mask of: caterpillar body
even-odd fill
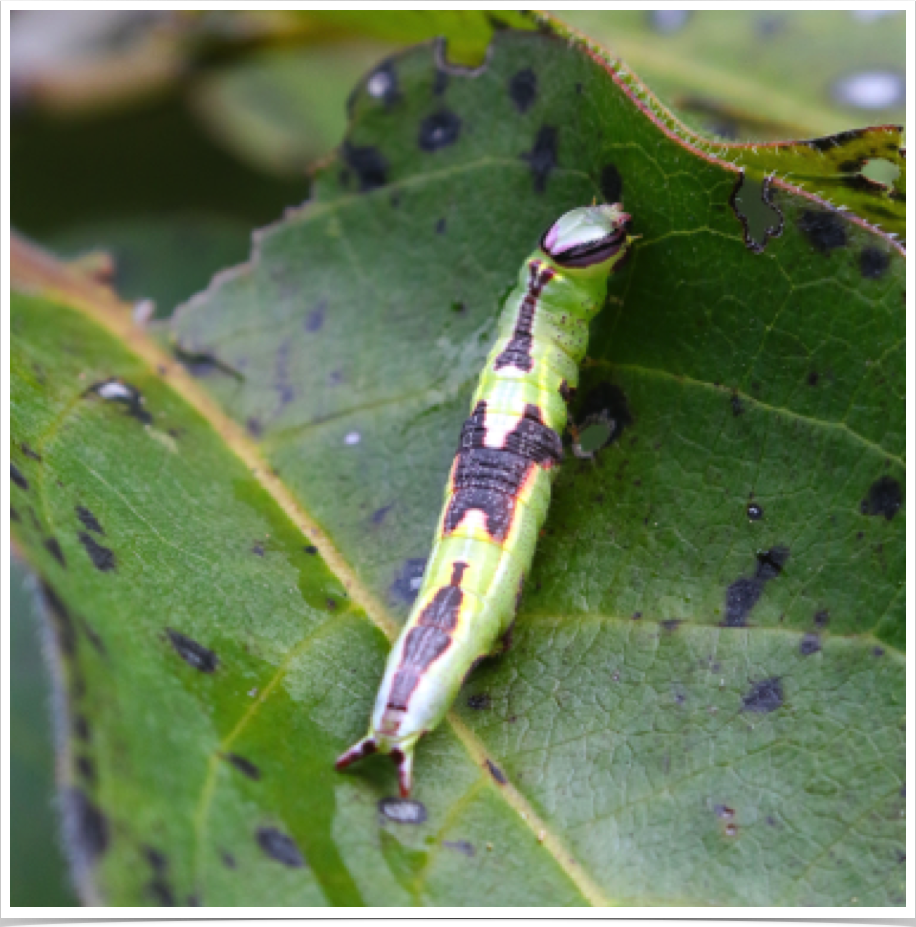
[[[389,656],[366,736],[337,759],[337,770],[376,752],[390,754],[397,766],[401,795],[408,796],[412,785],[413,752],[419,738],[440,724],[470,670],[485,656],[507,649],[520,593],[549,504],[552,482],[563,454],[561,435],[567,423],[567,407],[587,345],[589,322],[604,304],[609,273],[622,263],[631,240],[626,233],[630,217],[618,204],[577,208],[563,215],[542,237],[538,249],[523,263],[516,286],[507,297],[500,319],[497,339],[481,374],[446,487],[445,502],[422,584],[407,622]]]

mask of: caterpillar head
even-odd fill
[[[606,274],[622,263],[630,240],[626,233],[631,218],[619,204],[575,208],[565,214],[552,225],[541,239],[541,249],[559,268]]]

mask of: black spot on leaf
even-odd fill
[[[393,503],[382,507],[373,512],[371,518],[372,524],[377,526],[383,523],[387,514],[393,508]]]
[[[172,350],[176,358],[194,378],[204,378],[219,372],[240,381],[245,377],[238,371],[212,354],[201,351],[197,352],[187,350],[179,345],[175,345]]]
[[[462,123],[460,118],[452,112],[447,110],[443,110],[426,117],[421,121],[418,138],[418,145],[423,151],[433,152],[450,145],[457,141],[461,131]]]
[[[55,537],[49,537],[44,540],[43,545],[48,552],[53,556],[62,567],[66,567],[66,561],[62,550],[58,541]]]
[[[612,204],[621,202],[623,187],[623,183],[622,178],[614,163],[609,163],[602,168],[600,180],[600,187],[603,196],[606,203]]]
[[[488,710],[491,706],[491,696],[487,693],[478,693],[468,697],[467,702],[468,707],[474,710]]]
[[[223,863],[226,867],[231,869],[235,869],[237,864],[234,856],[230,853],[224,850],[221,854],[221,859]]]
[[[843,220],[833,213],[819,210],[805,210],[798,221],[799,228],[818,251],[825,254],[832,250],[846,246],[847,242],[846,229]]]
[[[810,371],[807,376],[806,381],[808,385],[812,387],[817,386],[820,377],[818,371]]]
[[[322,328],[324,324],[327,306],[326,302],[322,301],[307,316],[305,322],[305,328],[307,332],[313,333],[318,331]]]
[[[250,779],[257,781],[261,779],[261,773],[259,768],[251,761],[237,754],[231,752],[223,754],[223,758],[231,764],[238,771]]]
[[[12,463],[10,465],[10,476],[13,483],[23,490],[27,491],[29,488],[29,482],[19,469]]]
[[[889,476],[885,475],[876,480],[869,488],[867,497],[860,503],[860,510],[863,515],[872,516],[884,516],[889,522],[901,507],[903,500],[902,489],[899,481]]]
[[[533,104],[537,97],[537,77],[534,71],[528,67],[515,73],[509,81],[509,94],[512,101],[519,113],[525,113]]]
[[[151,846],[146,846],[143,851],[144,855],[150,866],[155,873],[163,873],[168,867],[168,859],[162,852]]]
[[[76,506],[75,511],[77,516],[83,525],[89,530],[104,536],[105,533],[100,523],[93,513],[87,508],[83,506]]]
[[[124,406],[127,414],[145,425],[151,423],[153,419],[152,415],[144,408],[144,399],[140,391],[130,384],[115,378],[96,383],[89,387],[87,393],[91,392],[108,402],[114,402]]]
[[[304,866],[305,862],[299,849],[291,837],[272,826],[259,827],[256,833],[256,839],[263,852],[271,858],[291,868],[300,868]]]
[[[534,188],[536,192],[541,193],[545,191],[548,178],[557,164],[558,133],[556,127],[544,125],[539,130],[531,150],[520,157],[529,163],[533,177]]]
[[[505,775],[499,767],[488,758],[487,758],[486,762],[488,770],[496,782],[501,785],[505,785],[508,781]]]
[[[746,627],[748,616],[759,599],[763,589],[763,585],[757,578],[742,577],[729,585],[726,591],[725,608],[725,618],[723,623],[725,627]]]
[[[76,765],[79,775],[88,782],[94,781],[95,777],[95,767],[91,759],[86,756],[79,756],[76,760]]]
[[[313,545],[308,545],[303,548],[304,552],[310,555],[314,555],[318,553],[318,548]]]
[[[27,444],[27,443],[23,442],[20,445],[21,449],[26,456],[38,462],[42,462],[42,457],[36,452]]]
[[[11,506],[9,510],[10,514],[10,520],[14,522],[21,522],[21,517],[18,512],[15,508]]]
[[[211,673],[215,671],[219,662],[217,655],[212,651],[183,634],[170,628],[166,628],[166,632],[173,647],[180,657],[192,667],[206,673]]]
[[[91,738],[91,728],[88,721],[84,715],[76,715],[73,720],[73,732],[75,737],[84,742],[88,742]]]
[[[91,535],[86,532],[79,532],[78,538],[89,556],[90,560],[97,569],[104,572],[112,571],[116,569],[116,558],[114,552],[110,549],[98,543]]]
[[[342,148],[343,160],[357,176],[360,192],[366,192],[384,186],[387,182],[388,163],[375,146],[356,147],[349,142],[345,142]]]
[[[888,268],[890,263],[889,257],[887,253],[874,247],[867,247],[862,250],[860,256],[859,265],[861,274],[864,278],[871,279],[877,279],[884,275]]]
[[[783,705],[783,693],[781,681],[777,676],[753,684],[748,694],[743,697],[744,710],[753,712],[766,713],[776,710]]]
[[[474,846],[469,841],[463,840],[458,840],[454,841],[443,841],[442,846],[460,853],[469,858],[473,858],[476,852]]]
[[[93,647],[99,655],[103,657],[107,655],[107,650],[101,637],[89,623],[85,618],[80,617],[79,622],[83,630]]]
[[[799,647],[799,651],[802,656],[808,656],[821,650],[820,637],[816,634],[806,634],[800,643]]]
[[[174,894],[170,885],[164,878],[160,876],[154,879],[147,884],[147,890],[155,906],[161,907],[174,906],[176,905]]]
[[[725,618],[722,624],[726,627],[745,627],[750,613],[762,594],[765,583],[779,575],[789,556],[788,548],[777,546],[771,549],[757,553],[757,565],[754,577],[741,577],[728,586],[726,591],[725,604]]]
[[[436,234],[443,234],[446,230],[446,219],[441,218],[438,219],[436,224],[435,229]]]
[[[263,427],[258,417],[252,416],[246,420],[246,429],[249,435],[251,435],[254,439],[260,437],[263,432]]]
[[[829,610],[823,609],[816,612],[814,616],[814,622],[815,626],[821,628],[826,626],[829,622]]]
[[[746,411],[743,402],[737,393],[732,393],[730,399],[731,406],[733,415],[736,417],[742,414]]]
[[[670,633],[676,631],[683,621],[682,619],[665,619],[660,622],[661,627],[666,631]]]
[[[782,546],[774,546],[773,548],[757,553],[758,564],[756,574],[757,578],[764,581],[774,578],[780,574],[789,557],[789,549]]]
[[[832,135],[815,138],[807,141],[809,147],[820,152],[829,152],[831,149],[845,145],[861,139],[868,130],[858,129],[852,129],[839,132]]]
[[[57,643],[63,653],[71,656],[76,653],[77,640],[76,625],[68,608],[52,587],[43,581],[41,587],[41,600],[46,614],[53,624]]]
[[[425,806],[420,802],[412,799],[392,798],[382,798],[378,804],[379,810],[384,817],[397,823],[404,824],[418,825],[426,821],[428,816]]]
[[[757,503],[751,503],[747,505],[746,513],[748,520],[756,521],[762,519],[764,515],[764,509]]]
[[[885,652],[884,648],[880,647],[881,646],[877,646],[873,648],[872,653],[875,657],[880,657],[884,656]]]
[[[110,841],[110,830],[107,817],[80,788],[70,787],[65,790],[62,797],[66,832],[72,839],[78,852],[91,863],[96,861],[108,848]]]

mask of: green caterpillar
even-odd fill
[[[626,233],[630,217],[616,204],[577,208],[565,214],[543,235],[538,249],[523,263],[517,284],[508,297],[501,316],[498,337],[483,369],[445,491],[445,504],[420,590],[409,618],[389,656],[367,735],[337,759],[337,770],[375,752],[390,754],[398,767],[400,791],[406,798],[412,786],[413,752],[418,739],[440,723],[473,665],[496,649],[506,650],[522,587],[549,504],[552,481],[562,457],[561,434],[567,422],[567,403],[578,382],[578,368],[586,352],[589,322],[604,304],[609,273],[621,264],[632,240]]]

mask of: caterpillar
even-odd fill
[[[534,253],[523,263],[516,285],[507,298],[500,318],[497,339],[482,371],[445,490],[445,501],[422,584],[407,622],[389,655],[367,735],[336,759],[338,771],[373,753],[389,754],[397,765],[400,794],[407,798],[412,788],[413,753],[418,740],[441,722],[471,669],[484,657],[507,650],[523,584],[548,507],[552,483],[563,455],[561,434],[566,425],[568,403],[578,383],[578,371],[587,347],[589,322],[604,305],[609,274],[621,264],[633,239],[626,235],[630,217],[616,204],[576,208],[565,214],[546,231]]]

